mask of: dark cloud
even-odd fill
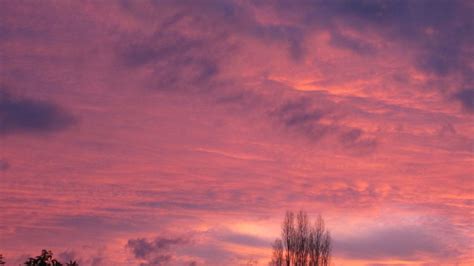
[[[457,254],[457,251],[445,245],[435,236],[429,234],[422,226],[401,227],[395,228],[388,228],[376,230],[367,234],[361,234],[356,237],[345,239],[336,239],[334,248],[341,256],[348,257],[355,259],[392,259],[415,260],[424,254],[433,257],[446,258]]]
[[[51,220],[55,225],[71,230],[75,230],[87,233],[87,234],[94,235],[103,231],[107,228],[108,229],[121,230],[129,230],[134,228],[133,223],[129,220],[123,219],[119,222],[115,221],[111,218],[102,216],[82,215],[70,215],[68,216],[64,215],[62,216],[52,217]],[[47,202],[44,204],[55,204],[53,203]]]
[[[474,22],[471,18],[474,6],[467,1],[416,1],[415,3],[408,1],[337,1],[332,7],[335,12],[343,16],[334,16],[337,20],[346,22],[346,26],[350,27],[363,33],[363,29],[370,27],[377,29],[378,33],[387,40],[397,43],[404,47],[409,47],[415,54],[416,67],[426,73],[434,76],[438,79],[448,77],[452,74],[461,75],[464,84],[472,84],[472,78],[474,74],[470,58],[474,57],[473,50],[469,48],[474,40]],[[461,101],[465,110],[472,112],[473,108],[471,90],[460,90],[456,96],[457,100]],[[435,81],[430,87],[442,89]]]
[[[172,260],[172,256],[170,255],[159,255],[157,256],[152,258],[149,262],[139,264],[141,265],[139,266],[154,266],[169,265],[170,261]]]
[[[22,27],[13,28],[12,25],[1,24],[0,29],[0,39],[5,40],[22,37],[25,38],[32,39],[36,37],[41,35],[41,33],[37,32],[30,28]]]
[[[9,169],[10,167],[10,165],[8,161],[4,159],[0,159],[0,171],[5,171]]]
[[[454,97],[456,99],[462,104],[463,108],[469,112],[474,112],[474,89],[464,89],[455,94]]]
[[[225,90],[214,92],[215,103],[225,106],[242,114],[248,112],[252,115],[259,114],[264,118],[268,119],[276,126],[291,134],[295,134],[314,143],[318,142],[325,138],[332,138],[336,140],[338,145],[345,149],[349,153],[358,155],[370,153],[374,151],[378,144],[376,137],[370,136],[363,130],[359,128],[347,126],[340,122],[341,118],[348,116],[350,111],[361,111],[348,108],[345,104],[340,104],[334,102],[327,93],[321,92],[302,92],[275,82],[269,82],[263,85],[273,88],[273,94],[269,95],[258,93],[254,90],[237,89],[231,90]]]
[[[302,59],[307,51],[304,46],[304,32],[301,27],[285,25],[263,25],[253,20],[253,25],[251,31],[250,29],[245,33],[266,43],[282,43],[286,48],[287,53],[292,59],[297,60]]]
[[[200,92],[212,90],[213,84],[217,80],[220,69],[220,60],[226,57],[226,53],[232,53],[235,47],[227,41],[229,33],[224,29],[229,25],[241,23],[239,12],[233,4],[216,1],[214,5],[203,5],[190,2],[185,4],[166,2],[157,2],[153,8],[164,18],[151,18],[157,26],[153,33],[145,36],[140,33],[122,36],[122,41],[117,48],[117,52],[120,63],[125,67],[125,71],[137,68],[145,67],[152,72],[148,86],[161,91]],[[162,13],[162,9],[171,9],[166,13]],[[198,30],[199,34],[191,34],[187,31],[194,32]],[[238,18],[234,22],[233,17]]]
[[[58,131],[67,128],[76,122],[75,117],[54,103],[25,98],[20,98],[14,97],[7,93],[0,91],[0,135],[6,135],[18,133],[44,133]]]
[[[348,127],[339,122],[339,118],[347,115],[342,107],[329,100],[324,100],[324,95],[307,95],[303,93],[299,98],[285,101],[276,104],[276,108],[269,112],[269,115],[287,130],[300,134],[310,140],[316,142],[326,137],[332,137],[337,136],[338,143],[345,149],[351,153],[362,154],[373,152],[377,145],[377,139],[368,136],[362,129],[352,127]]]
[[[148,265],[168,265],[173,258],[173,253],[171,249],[176,246],[184,245],[189,244],[190,240],[188,238],[178,237],[157,237],[156,239],[150,240],[144,238],[132,239],[129,240],[126,247],[130,249],[134,256],[138,259],[145,260],[146,262],[139,265],[145,266]]]
[[[340,140],[344,147],[349,148],[353,151],[356,151],[360,153],[365,153],[373,151],[377,147],[377,143],[376,139],[364,136],[364,132],[360,129],[354,128],[340,134]]]
[[[172,60],[179,61],[179,59],[186,61],[186,55],[193,51],[191,50],[199,49],[203,43],[198,40],[194,40],[177,33],[164,31],[146,40],[137,41],[126,46],[121,49],[122,58],[125,64],[132,67],[135,67],[165,60]],[[131,40],[136,38],[127,38]],[[182,56],[184,58],[175,58]]]
[[[321,108],[312,107],[312,101],[308,98],[303,97],[295,100],[289,100],[280,104],[272,111],[269,114],[287,129],[301,133],[310,139],[315,141],[319,140],[328,133],[335,129],[333,126],[320,123],[321,118],[329,118],[329,111]]]
[[[439,75],[445,75],[454,70],[469,69],[468,55],[473,53],[467,49],[472,42],[474,34],[473,20],[470,18],[474,8],[466,1],[418,1],[414,3],[410,1],[374,1],[331,1],[326,4],[326,12],[333,15],[330,19],[363,33],[367,28],[377,29],[379,34],[392,41],[398,42],[402,45],[410,45],[410,47],[417,47],[419,59],[419,67],[425,71]]]
[[[219,67],[216,61],[211,55],[206,46],[206,42],[197,38],[193,39],[184,36],[180,34],[167,31],[163,31],[151,38],[127,45],[120,48],[120,54],[125,66],[135,68],[145,66],[153,68],[153,82],[152,87],[158,90],[170,91],[177,90],[189,90],[190,87],[201,89],[209,86],[209,82],[218,74]]]
[[[273,90],[272,95],[266,95],[255,90],[236,88],[214,92],[214,102],[225,107],[243,114],[248,113],[252,115],[258,114],[263,118],[268,119],[277,126],[289,132],[296,133],[313,141],[317,141],[324,137],[327,133],[335,129],[334,126],[320,123],[323,118],[333,120],[333,114],[327,106],[332,103],[325,100],[323,95],[301,92],[296,92],[291,88],[275,82],[268,81],[262,83],[263,86],[262,91],[268,87]],[[319,108],[315,105],[319,103]]]
[[[372,55],[376,53],[376,50],[374,46],[366,41],[352,37],[344,35],[337,31],[333,31],[331,36],[331,40],[330,42],[333,46],[337,47],[351,50],[361,55]]]
[[[233,1],[217,1],[213,0],[204,5],[191,1],[185,1],[178,4],[178,14],[185,13],[191,17],[195,23],[191,26],[199,28],[206,34],[213,32],[206,40],[206,46],[216,48],[211,52],[215,53],[218,49],[224,52],[233,52],[233,44],[229,42],[230,36],[241,36],[244,38],[250,37],[269,44],[274,43],[284,44],[287,55],[292,58],[297,60],[301,59],[305,52],[304,44],[304,32],[301,27],[293,25],[284,25],[280,24],[270,25],[265,24],[258,21],[255,14],[249,6]],[[164,4],[158,2],[161,8]]]
[[[257,5],[265,5],[272,8],[284,20],[296,21],[301,25],[306,25],[305,29],[310,31],[314,29],[329,32],[332,36],[330,42],[333,46],[351,50],[360,55],[369,56],[378,51],[366,40],[367,33],[376,34],[387,42],[412,51],[415,67],[437,79],[447,77],[452,74],[461,75],[465,84],[472,84],[474,73],[471,62],[474,55],[471,47],[474,40],[474,21],[471,17],[474,12],[474,6],[468,1],[431,1],[425,0],[413,2],[409,1],[380,1],[376,0],[362,1],[341,0],[337,1],[322,1],[314,2],[302,0],[292,1],[281,0],[283,1],[272,1],[271,4],[260,1]],[[354,33],[356,37],[342,34],[341,29]],[[429,85],[431,87],[442,90],[441,86]]]

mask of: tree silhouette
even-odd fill
[[[30,266],[62,266],[64,265],[57,260],[53,258],[53,254],[51,250],[42,250],[41,255],[34,257],[29,258],[28,260],[24,262],[25,265]],[[78,263],[75,261],[69,261],[71,262],[67,262],[64,266],[78,266]]]
[[[324,221],[320,215],[312,226],[309,220],[306,212],[300,211],[296,214],[296,220],[293,212],[287,210],[282,226],[281,238],[276,239],[273,245],[273,250],[272,259],[269,265],[276,266],[328,266],[330,262],[331,252],[331,239],[329,231],[325,228]]]
[[[4,265],[6,262],[5,263],[4,258],[2,254],[0,254],[0,265]]]
[[[281,239],[276,239],[273,245],[272,246],[273,249],[272,260],[270,263],[270,265],[283,265],[283,260],[284,262],[283,256],[284,258],[283,251],[283,244]]]

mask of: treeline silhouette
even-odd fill
[[[287,210],[282,225],[281,236],[275,240],[272,246],[273,249],[272,258],[269,264],[271,266],[329,266],[331,255],[331,239],[329,230],[325,228],[325,224],[323,218],[319,215],[315,221],[311,223],[306,212],[300,210],[297,214]],[[54,258],[51,250],[42,250],[41,255],[35,257],[31,257],[22,265],[31,266],[79,266],[77,262],[71,260],[63,264]],[[4,258],[0,253],[0,266],[5,264]]]
[[[272,260],[269,264],[273,266],[327,266],[330,264],[331,252],[331,239],[329,230],[326,229],[323,218],[319,215],[314,223],[309,222],[307,213],[303,211],[299,211],[296,215],[291,211],[287,211],[282,225],[281,238],[277,238],[272,246],[273,248]]]
[[[70,261],[63,264],[56,259],[53,258],[53,254],[51,250],[42,250],[41,255],[35,257],[31,257],[26,261],[22,264],[28,266],[78,266],[79,264],[75,261],[70,260]],[[0,265],[2,265],[7,264],[5,263],[3,255],[0,254]]]

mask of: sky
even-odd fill
[[[77,259],[81,265],[268,265],[273,240],[278,237],[285,210],[304,210],[312,217],[322,214],[333,239],[333,265],[399,266],[404,265],[474,265],[474,90],[473,1],[422,1],[212,1],[0,1],[0,250],[11,266],[47,248],[61,260]]]

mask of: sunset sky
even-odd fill
[[[268,265],[273,240],[278,237],[285,210],[306,210],[311,218],[322,214],[333,238],[333,265],[474,265],[474,2],[445,0],[421,1],[210,1],[28,1],[0,0],[0,252],[14,266],[47,247],[61,260],[77,259],[80,265],[211,265]]]

